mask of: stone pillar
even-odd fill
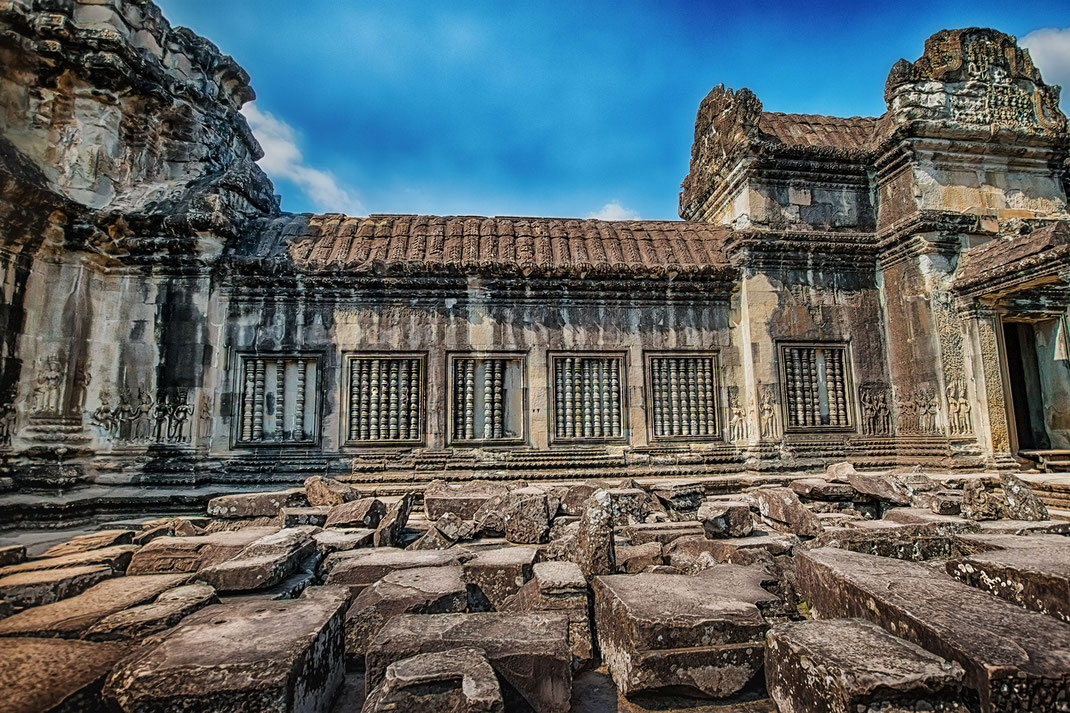
[[[1014,463],[1011,453],[1011,440],[1006,397],[1004,390],[1004,364],[1001,325],[998,314],[986,307],[978,306],[966,314],[968,356],[974,387],[973,422],[979,426],[979,439],[995,465],[1010,465]]]

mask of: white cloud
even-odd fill
[[[286,122],[267,112],[262,112],[254,104],[247,104],[241,109],[254,134],[264,150],[264,156],[258,163],[269,176],[276,179],[286,179],[297,185],[318,210],[329,212],[341,212],[358,215],[363,212],[363,207],[350,188],[346,187],[332,172],[315,168],[307,165],[298,144],[296,131]]]
[[[1062,105],[1066,107],[1067,95],[1070,90],[1070,27],[1065,28],[1044,28],[1033,31],[1021,39],[1020,44],[1028,48],[1034,63],[1040,71],[1046,84],[1060,84],[1063,88]]]
[[[606,204],[596,211],[586,216],[589,219],[607,220],[611,221],[628,220],[640,220],[639,215],[630,209],[623,207],[619,201],[614,200]]]

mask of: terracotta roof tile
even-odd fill
[[[832,148],[856,151],[864,151],[869,149],[880,119],[879,117],[838,117],[810,114],[792,114],[777,112],[762,112],[758,125],[761,132],[776,141],[789,146],[815,148]]]
[[[584,274],[621,274],[655,276],[667,274],[708,275],[730,269],[722,247],[730,229],[685,221],[608,221],[546,218],[402,215],[374,215],[367,217],[328,215],[282,215],[267,226],[262,245],[274,245],[264,257],[284,255],[301,271],[316,273],[384,274],[389,273],[453,273],[479,275],[526,275],[534,273],[556,276]]]

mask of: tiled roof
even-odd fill
[[[713,274],[729,268],[722,244],[730,229],[681,221],[611,221],[557,218],[397,215],[374,215],[367,217],[349,217],[338,214],[312,215],[283,215],[268,225],[259,242],[271,252],[287,254],[295,266],[304,272],[389,273],[443,273],[485,275],[526,275],[573,276],[588,274],[659,276],[670,274],[693,275]]]
[[[1042,226],[1025,235],[992,240],[968,250],[960,261],[954,283],[958,289],[972,288],[979,284],[997,281],[1009,275],[1018,274],[1035,266],[1065,264],[1070,258],[1070,222],[1056,221]]]
[[[816,148],[832,148],[859,151],[864,151],[869,148],[879,121],[879,117],[839,117],[810,114],[792,114],[777,112],[763,112],[758,123],[759,129],[779,142],[789,146]]]

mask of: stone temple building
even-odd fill
[[[678,221],[606,221],[566,218],[284,213],[257,160],[263,153],[238,110],[254,96],[247,73],[205,39],[170,24],[145,0],[11,0],[0,3],[0,496],[12,517],[38,518],[43,508],[137,507],[202,486],[294,482],[316,473],[365,484],[410,484],[435,478],[544,479],[644,474],[685,475],[816,468],[847,458],[860,467],[911,466],[945,469],[1012,469],[1031,460],[1056,468],[1070,441],[1070,215],[1067,203],[1070,136],[1058,96],[1013,37],[991,29],[944,30],[927,39],[920,57],[889,69],[882,116],[849,118],[769,112],[749,90],[714,87],[698,108],[689,174],[682,181]]]

